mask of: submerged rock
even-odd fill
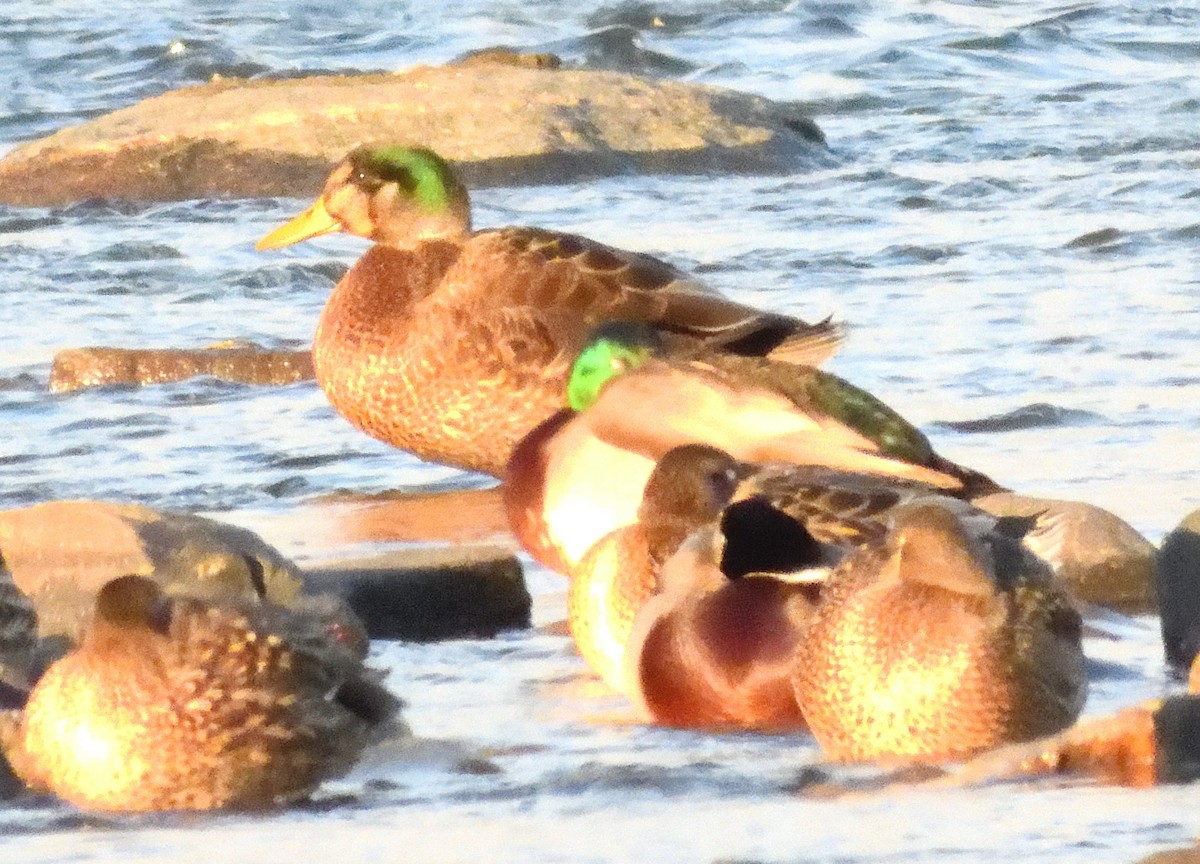
[[[282,385],[315,378],[311,351],[273,351],[254,344],[232,343],[199,349],[135,349],[95,346],[60,351],[53,358],[48,389],[55,393],[64,393],[90,387],[114,385],[141,385],[178,381],[201,375],[247,384]]]
[[[0,203],[51,206],[92,197],[167,200],[220,196],[315,196],[333,164],[355,145],[373,139],[428,146],[450,159],[473,186],[555,182],[627,172],[782,172],[829,163],[822,132],[797,106],[735,91],[691,83],[652,80],[614,72],[555,69],[552,65],[476,62],[442,67],[423,67],[392,74],[314,76],[287,80],[220,80],[167,93],[17,147],[0,161]]]
[[[1126,522],[1110,512],[1083,502],[1039,498],[1008,493],[999,493],[976,499],[976,505],[998,516],[1031,516],[1044,514],[1042,522],[1056,524],[1061,547],[1055,557],[1062,563],[1057,572],[1075,598],[1086,602],[1098,604],[1130,614],[1157,611],[1154,585],[1156,548]]]
[[[1027,744],[1002,748],[965,764],[952,780],[956,785],[1045,775],[1082,777],[1109,784],[1141,787],[1172,783],[1188,783],[1200,779],[1200,697],[1193,694],[1182,694],[1126,708],[1112,715],[1085,719],[1058,735]]]

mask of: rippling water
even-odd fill
[[[1199,503],[1200,358],[1196,353],[1200,178],[1198,9],[1185,3],[736,2],[636,4],[521,2],[308,2],[8,0],[0,12],[0,148],[211,75],[274,75],[400,68],[499,43],[560,53],[567,61],[730,86],[805,105],[827,134],[837,167],[791,177],[622,177],[576,185],[482,190],[476,197],[479,224],[530,223],[566,229],[666,257],[739,298],[814,318],[830,314],[852,323],[851,340],[830,368],[873,391],[925,428],[942,452],[1027,493],[1083,499],[1111,509],[1156,540]],[[501,774],[459,775],[436,765],[375,767],[377,783],[345,782],[352,802],[261,818],[81,820],[64,807],[0,810],[5,852],[23,861],[107,858],[185,861],[221,854],[232,859],[577,860],[1130,860],[1154,848],[1191,843],[1197,829],[1193,790],[993,789],[961,793],[910,793],[834,804],[804,800],[787,789],[819,757],[808,739],[701,735],[640,727],[619,700],[591,685],[562,637],[525,633],[487,642],[377,646],[419,734],[461,738],[487,751]],[[235,336],[282,347],[306,344],[330,286],[365,247],[353,238],[329,237],[277,254],[255,254],[252,241],[298,208],[297,200],[238,200],[136,205],[94,201],[56,209],[0,208],[0,412],[8,432],[0,446],[0,507],[66,497],[112,498],[200,511],[250,523],[326,492],[483,482],[388,449],[339,420],[312,384],[262,390],[210,381],[52,396],[44,389],[53,352],[82,344],[191,347]],[[1160,692],[1166,684],[1152,619],[1121,643],[1088,646],[1127,671],[1093,686],[1089,714]],[[562,582],[530,567],[539,623],[562,616]]]

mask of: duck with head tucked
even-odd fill
[[[845,761],[892,759],[938,760],[956,758],[1005,743],[1029,740],[1056,732],[1072,723],[1082,709],[1087,689],[1079,613],[1056,583],[1049,566],[1020,542],[1035,520],[957,514],[940,504],[922,501],[906,505],[891,513],[892,527],[883,543],[868,545],[844,559],[826,580],[815,616],[796,652],[793,677],[797,703],[828,757]]]
[[[967,503],[926,484],[785,463],[752,464],[735,460],[727,452],[704,444],[675,446],[657,462],[646,485],[636,522],[613,530],[596,542],[571,571],[568,592],[569,626],[582,656],[608,684],[639,702],[653,721],[672,725],[786,728],[802,723],[790,680],[793,654],[808,624],[826,572],[862,544],[880,544],[887,536],[892,515],[918,501],[936,503],[956,513],[991,520]]]
[[[760,311],[727,299],[650,255],[624,251],[575,235],[522,226],[473,231],[467,190],[447,162],[428,149],[396,146],[363,146],[352,151],[332,172],[318,200],[308,210],[259,240],[258,249],[276,248],[329,232],[344,231],[376,242],[337,284],[321,315],[313,347],[316,376],[336,409],[365,432],[426,459],[500,476],[515,442],[560,406],[569,367],[594,324],[617,317],[648,322],[676,350],[706,349],[736,354],[769,355],[795,362],[820,363],[840,343],[840,329],[827,321],[812,325],[790,316]]]
[[[7,733],[5,748],[16,771],[32,786],[44,787],[82,808],[106,811],[136,811],[269,808],[304,797],[324,780],[349,771],[365,745],[408,731],[398,716],[400,704],[362,665],[362,651],[343,643],[338,627],[313,614],[270,605],[165,595],[157,584],[143,576],[125,576],[107,583],[97,595],[93,618],[77,650],[50,666],[32,690],[19,724]]]
[[[820,467],[926,485],[966,499],[1002,489],[989,478],[939,456],[922,433],[874,396],[838,377],[809,366],[713,353],[685,357],[669,354],[653,329],[637,322],[609,322],[599,326],[575,362],[567,388],[567,406],[532,431],[514,450],[505,475],[504,501],[512,530],[528,551],[545,565],[567,574],[597,539],[617,527],[635,522],[643,488],[656,460],[676,445],[702,443],[720,448],[738,460]]]

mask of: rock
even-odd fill
[[[23,702],[23,698],[44,666],[40,661],[37,614],[32,602],[16,585],[6,567],[0,566],[0,709],[19,707]]]
[[[19,734],[22,712],[19,708],[7,706],[0,702],[0,801],[13,798],[25,791],[25,784],[17,776],[9,762],[7,754],[14,746]]]
[[[333,594],[344,598],[365,623],[372,638],[428,641],[441,639],[491,636],[502,630],[529,627],[532,603],[519,562],[507,549],[488,545],[462,545],[442,547],[416,547],[367,559],[326,564],[303,572],[306,590]]]
[[[36,605],[41,636],[64,635],[74,640],[90,613],[95,592],[109,580],[129,573],[150,576],[170,590],[184,590],[200,596],[226,595],[260,597],[286,606],[295,602],[302,586],[295,566],[250,531],[202,517],[153,509],[139,505],[94,501],[55,501],[19,509],[0,511],[0,553],[16,584]]]
[[[469,489],[428,487],[367,494],[345,491],[326,494],[281,511],[241,511],[236,514],[236,524],[253,531],[303,565],[309,562],[337,560],[376,555],[386,549],[405,548],[414,544],[446,546],[460,544],[502,546],[511,553],[520,549],[510,530],[498,486],[481,489]]]
[[[1186,671],[1200,651],[1200,509],[1186,516],[1177,527],[1163,539],[1157,558],[1157,589],[1161,618],[1162,638],[1167,662],[1178,671]]]
[[[1200,864],[1200,846],[1166,850],[1153,853],[1137,862],[1137,864]]]
[[[1110,512],[1082,502],[1037,498],[1008,493],[998,493],[975,500],[975,504],[998,516],[1030,516],[1044,513],[1051,520],[1057,520],[1062,532],[1059,575],[1075,597],[1085,602],[1099,604],[1130,614],[1156,611],[1155,586],[1155,547],[1127,523]]]
[[[240,383],[279,385],[314,379],[311,351],[272,351],[253,344],[235,344],[198,349],[129,349],[98,346],[64,350],[55,355],[51,368],[49,388],[53,393],[66,393],[83,388],[118,384],[139,385],[177,381],[202,374]]]
[[[484,64],[498,64],[525,68],[556,69],[562,67],[562,58],[552,53],[530,53],[508,46],[495,46],[466,52],[453,60],[449,65],[462,66],[472,66]]]
[[[507,63],[470,62],[465,65],[423,67],[392,74],[311,77],[285,80],[222,80],[166,93],[18,147],[0,160],[0,204],[51,206],[92,197],[167,200],[220,196],[316,196],[333,164],[355,145],[372,139],[430,146],[452,161],[472,186],[548,183],[625,172],[784,172],[832,164],[821,131],[797,106],[731,90],[684,82],[651,80],[615,72],[556,69]]]
[[[1088,718],[1052,737],[998,749],[965,763],[953,776],[953,785],[974,785],[990,781],[1047,775],[1083,777],[1104,783],[1140,787],[1172,783],[1189,783],[1200,777],[1200,696],[1181,694],[1121,709],[1113,715]]]

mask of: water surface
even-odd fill
[[[9,83],[0,104],[0,149],[178,86],[221,76],[396,69],[499,43],[559,53],[568,61],[734,87],[805,105],[826,132],[837,166],[790,177],[627,176],[579,184],[480,191],[477,224],[530,223],[565,229],[662,256],[746,301],[814,318],[831,314],[852,324],[850,341],[829,368],[879,395],[925,429],[941,452],[1022,491],[1101,504],[1156,540],[1199,503],[1200,360],[1195,351],[1200,140],[1196,131],[1200,11],[1185,3],[726,2],[651,4],[516,2],[107,2],[8,0],[0,14],[0,71]],[[1154,849],[1192,843],[1198,824],[1192,789],[1015,788],[911,793],[834,803],[808,800],[793,791],[798,776],[820,758],[808,738],[695,734],[648,728],[586,676],[564,638],[530,631],[487,642],[375,646],[419,734],[463,739],[484,751],[501,773],[457,775],[440,765],[380,765],[330,789],[351,797],[268,817],[90,819],[56,804],[0,810],[4,852],[24,862],[72,860],[180,861],[260,859],[466,861],[708,860],[815,861],[1133,860]],[[356,238],[328,237],[271,255],[254,253],[252,241],[303,205],[300,200],[237,200],[138,205],[95,200],[57,209],[0,208],[0,412],[8,432],[0,446],[0,507],[71,497],[119,499],[209,513],[256,526],[330,491],[481,485],[485,480],[421,462],[363,436],[334,414],[313,384],[263,389],[206,381],[51,396],[44,387],[55,350],[87,344],[192,347],[236,336],[286,348],[306,344],[331,285],[365,247]],[[1087,711],[1098,714],[1167,688],[1153,619],[1120,642],[1088,645],[1125,671],[1094,684]],[[539,624],[562,617],[562,581],[530,565]]]

